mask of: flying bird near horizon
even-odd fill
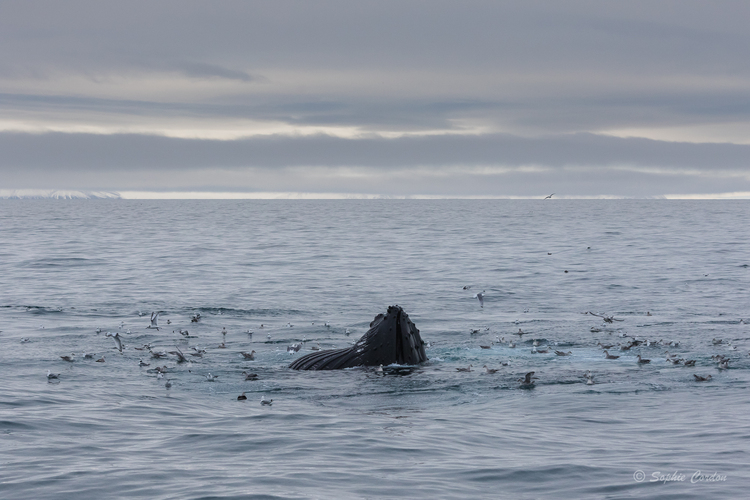
[[[544,198],[545,200],[548,199],[552,199],[552,198],[555,193],[553,193],[549,195]]]

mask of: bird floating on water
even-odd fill
[[[244,375],[246,381],[256,380],[258,379],[258,375],[255,373],[249,373],[246,371],[244,371],[243,370],[242,375]]]
[[[206,380],[210,382],[212,382],[219,378],[218,376],[213,375],[209,372],[206,376]]]
[[[460,367],[455,369],[459,372],[471,372],[472,365],[470,364],[468,367],[464,368]]]
[[[61,359],[68,362],[73,362],[74,360],[74,353],[71,353],[71,355],[66,355],[60,356]]]
[[[150,366],[150,364],[145,362],[141,359],[139,361],[139,366],[141,367]]]
[[[48,370],[47,376],[48,380],[57,379],[59,379],[60,374],[59,373],[55,374],[50,371],[52,370]]]
[[[273,399],[267,400],[266,401],[264,396],[263,395],[260,402],[262,406],[271,406],[273,402]]]
[[[572,354],[572,351],[565,352],[556,350],[553,352],[559,356],[568,356]]]
[[[607,350],[604,350],[605,358],[606,359],[617,359],[621,356],[611,355],[609,354]]]
[[[244,391],[242,394],[237,397],[237,400],[247,400],[246,394]]]
[[[636,356],[639,364],[647,364],[651,362],[651,360],[649,359],[643,359],[640,354]]]
[[[105,362],[105,358],[103,355],[102,357],[96,360],[96,362],[104,363]]]
[[[167,379],[167,381],[165,383],[165,387],[166,389],[170,389],[172,386],[172,384],[171,379]]]
[[[488,374],[494,374],[498,372],[500,370],[498,369],[489,369],[487,365],[483,365],[484,370],[485,368],[485,373]]]
[[[240,352],[240,354],[245,358],[243,359],[254,360],[255,358],[255,352],[253,349],[250,353],[243,351]]]
[[[696,381],[710,381],[712,377],[710,374],[706,376],[700,376],[696,374],[694,374]]]

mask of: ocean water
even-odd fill
[[[92,200],[0,200],[0,498],[296,499],[309,498],[746,498],[750,481],[750,253],[750,203],[746,201],[582,200],[156,201]],[[296,372],[286,366],[313,348],[345,347],[360,338],[375,315],[394,303],[402,306],[421,331],[430,361],[418,367],[357,368],[332,372]],[[155,351],[206,349],[204,356],[181,364],[174,355],[159,360],[139,348],[149,342]],[[538,378],[533,388],[522,388],[519,379],[532,370]],[[694,368],[666,361],[671,354],[696,361]],[[151,311],[161,311],[158,331],[147,328]],[[612,344],[618,359],[607,360],[598,344]],[[125,346],[121,354],[106,332],[119,332]],[[728,369],[719,369],[715,354],[730,358]],[[634,338],[652,343],[619,350]],[[154,367],[167,365],[166,377],[158,380]],[[291,343],[304,343],[298,354],[286,352]],[[245,360],[239,352],[256,350],[256,360]],[[258,380],[245,382],[242,371],[257,373]],[[585,371],[592,371],[595,385],[586,385]],[[484,308],[473,295],[485,290]],[[614,317],[612,324],[587,312]],[[637,354],[652,361],[639,366]],[[697,383],[694,374],[713,378]],[[47,370],[61,375],[48,381]],[[59,358],[74,353],[72,363]],[[484,374],[483,365],[499,370]]]

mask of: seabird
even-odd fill
[[[489,369],[487,365],[483,365],[484,370],[485,368],[485,373],[488,374],[493,374],[498,372],[500,370],[498,369]]]
[[[515,348],[516,346],[516,344],[514,342],[510,341],[508,345],[509,348]]]
[[[491,349],[491,345],[480,345],[480,348],[485,349]]]
[[[243,351],[240,352],[241,355],[246,359],[250,360],[254,360],[255,358],[255,352],[253,349],[250,353]]]
[[[696,381],[710,381],[712,377],[710,374],[706,376],[700,376],[696,374],[694,374]]]
[[[532,346],[536,346],[535,347],[540,345],[539,341],[537,340],[539,339],[534,339],[532,343]]]
[[[167,381],[165,383],[165,387],[166,389],[170,389],[172,386],[172,384],[171,379],[167,379]]]
[[[163,373],[159,372],[157,372],[156,378],[159,380],[163,379]]]
[[[599,346],[603,349],[610,349],[614,347],[614,344],[610,344],[604,345],[600,342],[596,344]]]
[[[68,362],[73,362],[74,360],[73,355],[74,357],[74,353],[71,353],[71,355],[66,355],[60,356],[61,359]]]
[[[244,376],[246,381],[255,380],[257,380],[258,379],[258,375],[255,373],[249,373],[245,371],[241,372]]]
[[[117,332],[113,335],[109,332],[107,332],[106,335],[108,337],[112,337],[116,345],[116,346],[120,353],[122,353],[123,349],[123,347],[121,339],[119,335],[119,332]]]
[[[464,368],[457,368],[455,369],[459,372],[471,372],[472,365],[470,364],[468,367]]]
[[[618,359],[619,357],[620,356],[610,355],[607,350],[604,350],[605,355],[605,359]]]
[[[48,370],[48,372],[47,376],[48,380],[55,379],[59,379],[60,374],[59,373],[55,374]]]
[[[603,319],[605,323],[612,323],[615,321],[625,321],[622,319],[617,319],[612,316],[609,316],[596,314],[592,312],[588,312],[588,314],[599,317]]]
[[[151,348],[151,344],[149,343],[147,344],[145,344],[141,347],[136,347],[133,349],[138,350],[150,350]]]
[[[685,366],[695,366],[696,360],[686,360],[684,363]]]
[[[553,193],[549,195],[544,198],[545,200],[547,199],[551,199],[555,193]]]
[[[517,331],[517,335],[522,338],[523,335],[526,334],[527,334],[527,332],[523,332],[522,329],[519,328],[518,333]]]
[[[209,372],[206,376],[206,380],[210,382],[216,381],[215,380],[219,377],[214,375],[213,375]]]
[[[718,345],[723,343],[723,340],[721,339],[714,338],[712,341],[713,345]]]
[[[245,392],[244,392],[236,398],[238,399],[236,400],[247,400],[247,398],[245,394]]]
[[[218,345],[218,348],[222,348],[220,349],[226,348],[226,346],[224,342],[223,342]]]
[[[167,357],[168,353],[166,351],[162,351],[156,352],[149,349],[149,351],[151,354],[153,358],[163,358]]]
[[[556,350],[555,349],[555,353],[559,356],[567,356],[572,354],[572,351],[564,352]]]
[[[347,328],[345,331],[345,335],[347,335],[347,336],[351,334],[349,333],[351,333],[349,329]]]
[[[682,358],[667,358],[666,361],[669,362],[674,365],[680,364],[683,360]]]
[[[93,359],[95,355],[92,353],[84,353],[84,359]]]
[[[729,359],[726,359],[719,362],[718,367],[720,369],[727,369],[729,368],[728,363],[729,363]]]
[[[21,339],[21,343],[25,343],[30,342],[30,339],[27,337]]]
[[[591,333],[597,333],[601,332],[601,330],[595,327],[591,327],[590,330]]]
[[[535,383],[533,379],[538,378],[533,376],[536,372],[532,371],[526,374],[524,378],[518,379],[519,382],[521,382],[521,388],[529,388],[533,387]]]
[[[290,353],[295,353],[299,351],[301,347],[301,344],[299,344],[295,343],[290,346],[287,347],[287,352]]]
[[[170,351],[169,354],[172,354],[177,356],[178,357],[178,361],[176,362],[180,363],[188,361],[187,359],[179,348],[180,347],[175,346],[176,351]]]
[[[267,400],[266,401],[263,395],[260,402],[262,406],[271,406],[273,402],[273,399]]]
[[[383,365],[381,364],[377,367],[376,367],[375,371],[379,373],[383,373]]]
[[[649,359],[643,359],[640,354],[638,356],[637,354],[638,363],[641,364],[647,364],[651,362],[651,360]]]
[[[187,330],[179,329],[179,333],[185,337],[189,337],[189,331]]]
[[[468,290],[473,286],[471,285],[465,285],[461,288],[464,290]]]
[[[483,308],[484,300],[484,295],[486,291],[484,289],[483,291],[476,294],[475,295],[474,297],[478,299],[481,307]]]
[[[160,312],[152,312],[151,315],[150,321],[150,325],[145,328],[150,329],[155,329],[159,332],[159,328],[157,324],[158,318],[158,316],[162,313]]]
[[[312,346],[310,349],[314,351],[317,351],[321,349],[320,345],[318,342],[316,346]]]
[[[104,363],[105,362],[105,358],[103,355],[101,358],[96,360],[96,362]]]
[[[226,328],[224,327],[223,327],[221,332],[222,334],[222,335],[226,336],[227,332]]]
[[[141,359],[139,361],[139,366],[141,367],[150,366],[150,364],[145,362]]]

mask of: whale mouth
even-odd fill
[[[415,365],[427,360],[423,342],[420,336],[419,331],[400,306],[390,306],[385,314],[378,314],[370,324],[370,329],[351,348],[318,351],[299,358],[288,366],[293,369],[304,370],[326,370],[346,368],[361,366],[372,366],[397,364],[402,365]]]

